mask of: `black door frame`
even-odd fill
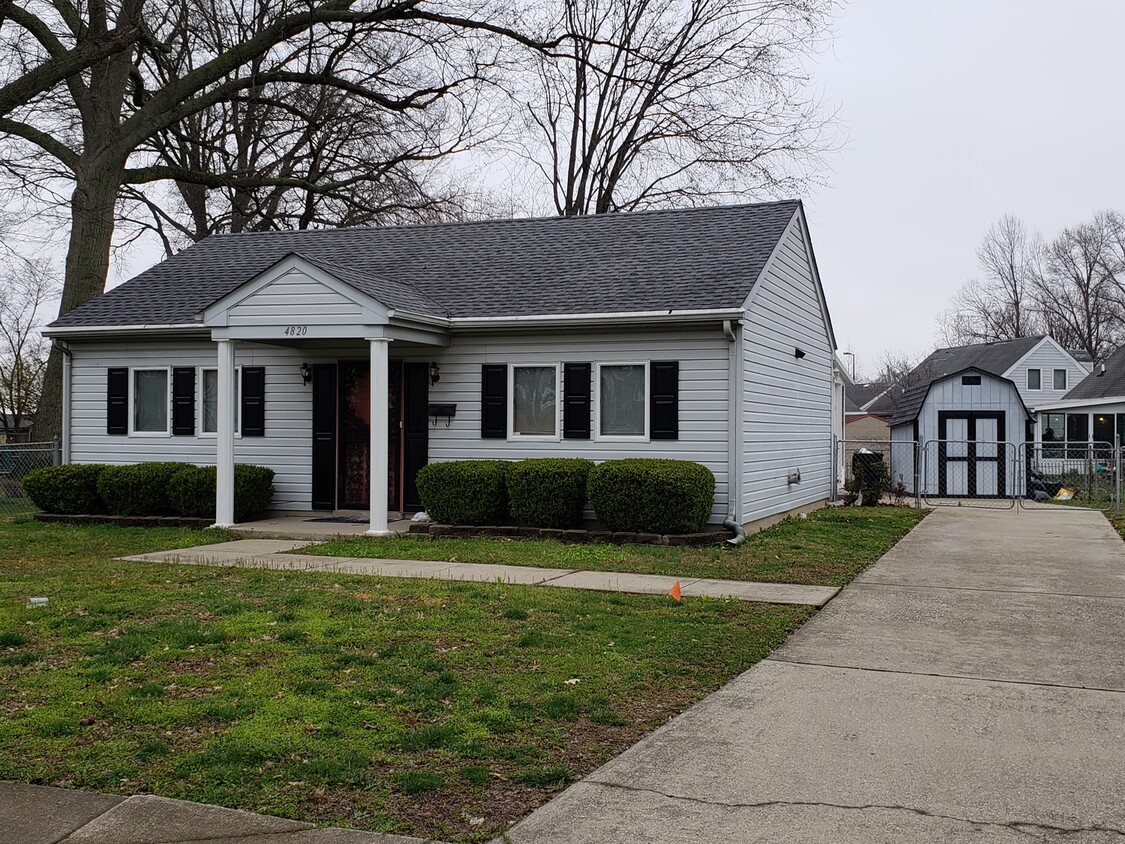
[[[312,510],[337,510],[341,499],[339,414],[342,397],[338,371],[341,364],[362,361],[342,360],[335,363],[313,365],[312,450]],[[391,459],[399,459],[400,479],[398,494],[400,507],[406,512],[422,509],[416,483],[417,472],[428,463],[428,410],[429,364],[424,362],[406,362],[395,358],[390,365],[403,367],[400,388],[401,425]]]
[[[966,498],[1006,498],[1006,458],[1003,446],[1006,441],[1006,413],[1002,411],[969,411],[952,410],[938,412],[938,497],[947,497],[947,462],[966,463]],[[997,424],[996,457],[984,457],[977,455],[976,422],[981,419],[994,420]],[[966,451],[965,456],[950,456],[947,452],[947,424],[950,419],[967,420]],[[995,463],[997,467],[997,489],[995,495],[978,495],[976,465],[982,463]]]

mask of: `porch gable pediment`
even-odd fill
[[[257,329],[273,327],[282,328],[298,325],[308,328],[319,326],[386,326],[393,312],[388,307],[299,255],[290,254],[205,309],[203,313],[203,324],[210,328]]]

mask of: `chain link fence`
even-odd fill
[[[57,465],[60,461],[60,451],[57,443],[0,443],[0,521],[30,515],[37,509],[27,497],[23,489],[22,482],[25,475],[35,469],[48,466]]]
[[[978,440],[932,440],[926,442],[922,450],[922,466],[920,478],[921,495],[927,506],[963,506],[992,509],[1013,509],[1020,492],[1022,476],[1015,443]]]
[[[1020,502],[1021,507],[1030,510],[1049,510],[1067,507],[1076,507],[1108,511],[1116,510],[1120,489],[1121,455],[1110,442],[1089,443],[1026,443],[1021,448],[1021,461],[1025,474],[1025,487]]]
[[[917,504],[915,492],[915,479],[917,468],[917,445],[914,441],[856,439],[837,441],[837,498],[848,504],[860,502],[867,496],[877,495],[882,503]]]

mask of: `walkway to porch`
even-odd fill
[[[368,512],[348,510],[332,512],[318,511],[294,511],[272,512],[264,519],[235,525],[227,530],[238,535],[253,538],[288,539],[314,541],[323,541],[342,536],[358,536],[367,534],[371,524]],[[409,530],[410,519],[400,518],[398,513],[389,513],[387,529],[393,533],[403,534]]]

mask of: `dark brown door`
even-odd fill
[[[369,362],[349,361],[339,364],[339,430],[338,507],[342,509],[367,509],[370,505],[369,483],[370,477],[370,405],[372,388]],[[389,423],[388,440],[388,509],[400,510],[401,440],[401,361],[391,361],[389,367],[389,382],[386,386],[388,398]],[[374,385],[381,392],[380,385]]]

